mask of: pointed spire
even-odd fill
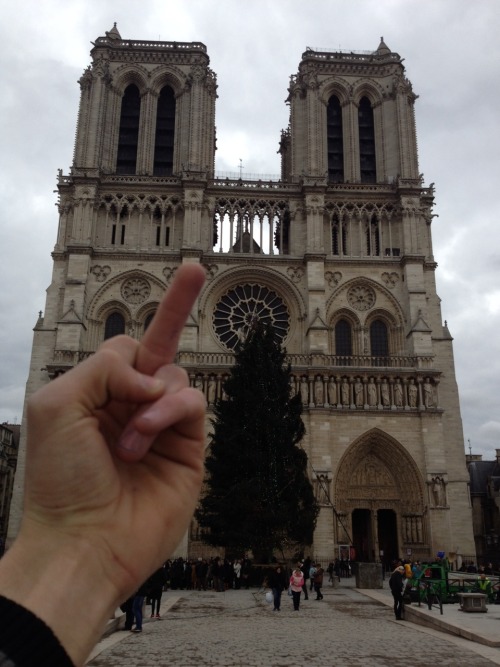
[[[376,52],[377,55],[386,55],[391,53],[391,51],[387,46],[384,41],[383,37],[379,38],[381,39],[380,43]]]
[[[443,330],[443,338],[451,340],[453,340],[453,338],[449,330],[447,321],[445,319]]]
[[[117,26],[116,22],[115,22],[112,29],[110,31],[106,31],[106,35],[109,39],[116,40],[120,40],[121,42],[121,36],[117,28]]]

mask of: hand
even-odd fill
[[[64,619],[53,621],[51,606],[59,588],[76,587],[83,599],[69,611],[74,626],[74,608],[79,610],[78,626],[86,625],[80,611],[88,602],[81,585],[90,586],[92,598],[102,598],[107,602],[97,615],[105,615],[135,590],[158,567],[167,559],[186,531],[196,503],[203,478],[205,398],[200,391],[190,388],[186,373],[172,364],[182,329],[204,281],[204,270],[198,265],[184,265],[178,269],[175,279],[141,342],[120,335],[104,343],[95,355],[35,393],[28,403],[28,435],[24,516],[19,537],[11,550],[20,562],[32,559],[27,569],[38,582],[46,580],[49,569],[57,579],[49,592],[41,588],[33,603],[33,583],[29,578],[31,608],[52,626],[57,623],[58,636],[65,635]],[[10,597],[26,605],[20,585]],[[74,650],[69,654],[78,660],[81,654]],[[64,616],[64,608],[58,608],[57,616]],[[0,593],[5,590],[0,576]]]

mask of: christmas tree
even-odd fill
[[[227,552],[238,554],[251,549],[257,562],[267,562],[277,548],[280,552],[293,546],[302,547],[312,543],[318,509],[307,473],[307,454],[298,446],[306,430],[301,418],[302,406],[300,396],[291,391],[290,367],[285,363],[285,352],[278,342],[271,326],[256,321],[252,326],[236,353],[235,364],[224,386],[225,397],[215,403],[210,449],[206,462],[207,476],[204,494],[196,516],[203,529],[203,540],[211,545],[225,547]]]

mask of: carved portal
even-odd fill
[[[376,518],[378,510],[392,510],[396,516],[399,547],[413,544],[425,547],[425,518],[424,485],[419,472],[413,459],[397,441],[378,429],[373,429],[365,434],[347,450],[340,462],[334,485],[334,504],[337,512],[349,516],[356,510],[370,510],[373,522],[373,543],[371,547],[376,548]]]

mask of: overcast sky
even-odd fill
[[[382,35],[389,48],[402,56],[415,93],[420,167],[427,185],[435,182],[436,198],[433,234],[438,291],[442,301],[442,312],[452,335],[464,430],[464,447],[491,459],[500,445],[500,214],[496,210],[500,200],[500,0],[267,0],[141,0],[26,0],[22,2],[3,0],[0,10],[0,39],[3,63],[0,72],[0,247],[1,251],[0,286],[0,421],[20,422],[34,327],[40,310],[45,309],[45,291],[50,282],[58,218],[55,206],[56,169],[68,172],[72,159],[79,95],[77,80],[90,62],[90,43],[116,23],[123,39],[204,42],[218,79],[216,170],[237,172],[241,158],[245,173],[279,174],[277,149],[280,131],[288,125],[288,107],[284,104],[290,75],[296,73],[305,47],[375,51]]]

